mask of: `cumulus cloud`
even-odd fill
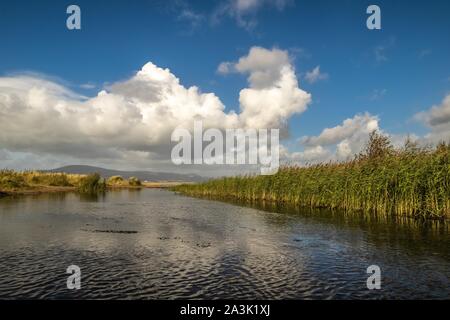
[[[223,62],[221,63],[220,63],[217,69],[217,73],[225,75],[231,73],[236,72],[235,67],[234,69],[234,64],[230,62]]]
[[[415,115],[415,118],[423,123],[430,128],[431,132],[430,132],[423,138],[430,143],[436,143],[442,141],[450,141],[450,94],[448,94],[442,101],[439,105],[434,105],[429,109],[425,111],[419,113]]]
[[[356,115],[352,118],[344,120],[341,125],[329,128],[325,128],[318,136],[305,136],[300,139],[300,144],[305,147],[304,151],[293,154],[293,158],[299,160],[313,163],[318,162],[331,160],[336,161],[345,160],[360,152],[366,143],[370,133],[375,130],[379,130],[379,118],[369,113],[365,113]]]
[[[304,151],[298,152],[294,152],[288,156],[290,159],[304,164],[309,163],[314,163],[318,162],[325,161],[330,158],[331,158],[332,154],[330,151],[322,146],[318,145],[318,146],[307,147]]]
[[[287,51],[274,48],[270,50],[260,47],[252,47],[248,55],[240,58],[238,62],[235,63],[231,62],[223,62],[219,65],[218,70],[219,73],[226,74],[236,72],[245,74],[249,74],[248,80],[251,86],[261,88],[271,86],[280,79],[285,67],[292,69],[291,62]]]
[[[331,128],[326,128],[322,131],[320,135],[316,136],[306,136],[301,139],[302,144],[310,146],[319,145],[331,145],[343,140],[346,139],[364,134],[370,133],[374,130],[378,129],[378,117],[372,115],[367,113],[361,115],[357,115],[351,118],[344,120],[342,124]]]
[[[294,69],[289,60],[287,52],[275,49],[252,48],[247,56],[240,59],[235,65],[237,72],[248,74],[249,87],[240,91],[240,112],[226,112],[223,103],[214,93],[202,93],[196,85],[186,89],[169,69],[161,68],[150,62],[129,79],[111,84],[93,97],[84,97],[57,83],[37,77],[25,76],[0,77],[0,126],[2,130],[0,146],[11,152],[22,152],[37,155],[49,155],[89,161],[96,158],[96,163],[126,163],[128,167],[140,167],[147,168],[162,164],[170,165],[170,135],[176,127],[192,128],[194,120],[202,120],[205,128],[283,128],[292,114],[304,112],[310,100],[310,95],[299,88]]]
[[[433,106],[427,111],[418,114],[418,118],[424,121],[428,125],[433,128],[439,127],[439,126],[450,123],[450,93],[443,100],[440,105]]]
[[[259,47],[252,47],[248,55],[240,58],[236,63],[227,63],[227,70],[231,70],[248,75],[249,88],[241,90],[239,98],[242,111],[240,117],[245,124],[244,127],[255,127],[276,128],[282,127],[289,117],[296,113],[304,112],[311,99],[311,95],[300,89],[295,72],[289,58],[288,52],[275,48],[271,50]]]
[[[291,153],[287,150],[282,154],[286,161],[295,161],[301,164],[322,162],[347,160],[360,152],[366,144],[370,133],[375,130],[389,136],[393,146],[397,148],[402,147],[407,139],[414,141],[423,147],[433,145],[443,141],[450,142],[450,94],[443,99],[441,103],[415,115],[415,119],[426,125],[431,131],[421,136],[414,134],[394,134],[383,131],[379,124],[380,120],[377,116],[369,113],[359,114],[345,120],[339,125],[329,128],[325,128],[318,136],[304,136],[298,140],[305,150]]]
[[[321,80],[325,80],[329,78],[329,75],[326,73],[322,73],[320,70],[320,66],[316,66],[313,70],[309,71],[305,74],[305,80],[311,84],[317,82]]]

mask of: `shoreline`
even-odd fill
[[[69,186],[70,187],[54,186],[39,186],[37,187],[28,189],[16,190],[0,190],[0,198],[2,197],[18,195],[32,195],[37,194],[48,193],[65,192],[76,191],[76,189],[78,188]]]
[[[244,199],[231,195],[223,196],[219,196],[199,194],[189,193],[177,190],[171,190],[182,196],[206,200],[215,201],[236,205],[242,207],[256,208],[264,211],[279,212],[287,210],[289,212],[295,212],[299,210],[319,211],[324,210],[331,212],[344,212],[345,214],[362,215],[368,215],[383,219],[393,219],[391,218],[400,219],[408,219],[416,221],[422,221],[450,223],[450,217],[446,216],[441,217],[433,216],[417,216],[405,214],[396,214],[392,213],[387,215],[377,215],[377,213],[373,211],[365,211],[362,209],[349,209],[324,207],[310,207],[312,206],[298,204],[286,201],[282,201],[270,199]]]
[[[78,187],[70,186],[35,186],[29,189],[11,190],[0,190],[0,198],[9,196],[22,195],[34,195],[46,193],[69,192],[76,192]],[[161,189],[168,189],[179,185],[187,183],[185,182],[148,182],[143,184],[140,186],[131,186],[125,185],[121,186],[119,185],[111,186],[107,186],[107,190],[128,189],[156,188]]]

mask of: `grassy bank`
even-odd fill
[[[373,132],[365,149],[351,161],[336,163],[328,163],[306,166],[286,166],[281,168],[277,174],[270,176],[250,176],[228,177],[209,181],[201,184],[176,186],[174,190],[188,195],[215,198],[228,198],[247,201],[267,201],[316,208],[325,208],[369,212],[379,215],[396,215],[433,218],[450,218],[450,146],[443,143],[435,147],[420,148],[409,140],[402,149],[394,149],[386,136]]]
[[[103,179],[97,174],[84,175],[80,174],[52,173],[28,170],[24,171],[5,170],[0,170],[0,194],[11,194],[47,192],[68,191],[77,191],[83,193],[89,193],[104,192],[107,188],[124,187],[140,187],[141,183],[139,179],[132,177],[128,179],[124,179],[118,176],[109,178],[108,180]]]
[[[5,170],[0,170],[0,192],[7,193],[31,193],[35,191],[54,190],[68,190],[75,189],[79,185],[81,180],[85,176],[60,173],[45,173],[37,171],[25,170],[27,171],[16,171],[4,169]]]

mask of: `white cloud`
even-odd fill
[[[231,73],[236,72],[235,68],[233,63],[229,62],[224,62],[220,63],[217,69],[217,71],[219,74],[223,74],[223,75]]]
[[[250,30],[256,27],[257,23],[256,13],[264,7],[273,8],[281,12],[287,6],[293,2],[292,0],[229,0],[220,4],[214,11],[211,18],[213,23],[219,23],[223,17],[229,17],[235,19],[238,26]]]
[[[249,87],[240,91],[240,113],[225,112],[225,106],[214,93],[203,93],[195,86],[186,89],[169,69],[160,68],[149,62],[130,79],[112,84],[93,97],[88,98],[77,94],[57,83],[37,77],[23,76],[0,77],[0,126],[2,130],[0,145],[11,153],[22,152],[39,156],[51,156],[55,159],[68,159],[72,161],[108,164],[124,163],[129,167],[150,167],[170,165],[170,135],[177,126],[192,128],[193,120],[203,120],[204,127],[225,128],[285,128],[288,120],[293,114],[303,112],[310,101],[310,95],[299,88],[293,67],[289,61],[287,52],[275,49],[252,48],[247,56],[240,59],[236,66],[237,71],[248,74]]]
[[[236,11],[240,13],[244,13],[250,11],[250,10],[254,10],[259,7],[262,3],[262,1],[260,0],[234,0],[236,1],[232,1],[233,7]]]
[[[229,0],[217,1],[218,5],[213,6],[213,10],[200,12],[192,8],[188,1],[182,0],[177,0],[170,4],[176,12],[176,19],[179,21],[186,22],[191,26],[187,33],[191,33],[202,25],[208,18],[211,25],[216,25],[226,18],[234,20],[238,26],[247,30],[248,31],[252,31],[258,24],[258,13],[264,9],[271,10],[282,11],[288,6],[294,2],[294,0]]]
[[[319,145],[320,146],[307,147],[304,151],[298,152],[294,152],[289,156],[291,160],[293,160],[299,162],[303,164],[310,163],[315,163],[319,161],[327,161],[325,160],[331,157],[331,152],[327,149]]]
[[[362,134],[367,134],[379,128],[378,126],[379,118],[368,113],[364,113],[366,114],[356,115],[352,118],[347,119],[343,121],[342,125],[338,125],[334,127],[330,128],[326,128],[322,131],[320,135],[316,136],[306,136],[301,138],[302,144],[310,146],[321,145],[330,145],[335,144],[346,139],[361,135]]]
[[[202,14],[196,12],[190,8],[186,7],[181,10],[181,11],[178,16],[178,20],[188,22],[190,26],[191,30],[190,29],[191,32],[200,27],[204,20],[205,20],[205,16]]]
[[[293,158],[312,163],[332,160],[335,161],[346,160],[350,158],[354,155],[360,152],[367,141],[370,133],[375,130],[379,130],[379,118],[366,112],[365,114],[360,114],[345,120],[341,124],[331,128],[326,128],[317,136],[305,136],[300,139],[300,144],[306,147],[304,151],[296,153]]]
[[[241,90],[239,99],[242,111],[240,117],[245,123],[245,127],[263,127],[272,128],[283,127],[282,123],[286,122],[292,114],[304,112],[311,99],[310,95],[299,88],[298,81],[293,67],[290,61],[287,51],[281,50],[275,48],[271,50],[259,47],[252,47],[248,55],[240,58],[238,62],[234,63],[227,62],[226,67],[227,71],[232,70],[241,73],[248,74],[248,81],[251,87]]]
[[[304,147],[303,151],[290,153],[286,150],[283,154],[285,161],[295,161],[301,164],[325,162],[330,161],[340,161],[349,159],[360,152],[365,146],[372,131],[377,130],[383,134],[388,135],[394,147],[399,148],[403,146],[407,138],[418,143],[421,146],[432,146],[443,141],[450,142],[450,94],[443,99],[441,103],[415,115],[415,118],[427,126],[431,130],[421,137],[415,134],[394,134],[383,131],[379,124],[380,121],[378,117],[369,113],[359,114],[345,120],[341,124],[334,127],[323,129],[319,135],[315,136],[305,136],[299,139],[300,144]]]
[[[430,143],[436,143],[442,141],[450,142],[450,94],[448,94],[442,101],[439,105],[434,105],[429,109],[425,111],[419,113],[415,115],[415,118],[423,123],[429,127],[431,131],[423,138]]]
[[[433,106],[428,110],[424,112],[418,114],[419,119],[421,119],[428,125],[433,128],[438,127],[442,125],[450,125],[450,94],[443,99],[440,105]]]
[[[259,88],[270,87],[280,80],[285,67],[289,68],[293,71],[289,56],[287,51],[282,50],[275,48],[270,50],[260,47],[252,47],[248,55],[240,58],[238,63],[224,62],[219,65],[219,70],[223,73],[237,72],[246,74],[250,74],[248,80],[251,86]]]
[[[320,70],[320,66],[316,66],[313,70],[309,71],[305,74],[305,80],[311,84],[321,80],[325,80],[329,78],[329,75],[326,73],[322,73]]]

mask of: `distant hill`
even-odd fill
[[[108,169],[93,166],[81,165],[69,165],[71,166],[66,166],[49,170],[46,170],[46,172],[62,172],[72,174],[82,174],[99,173],[102,177],[107,178],[113,176],[119,175],[126,179],[132,177],[136,177],[142,181],[176,181],[193,182],[204,181],[208,179],[195,174],[182,174],[162,172],[138,171],[124,171]]]

